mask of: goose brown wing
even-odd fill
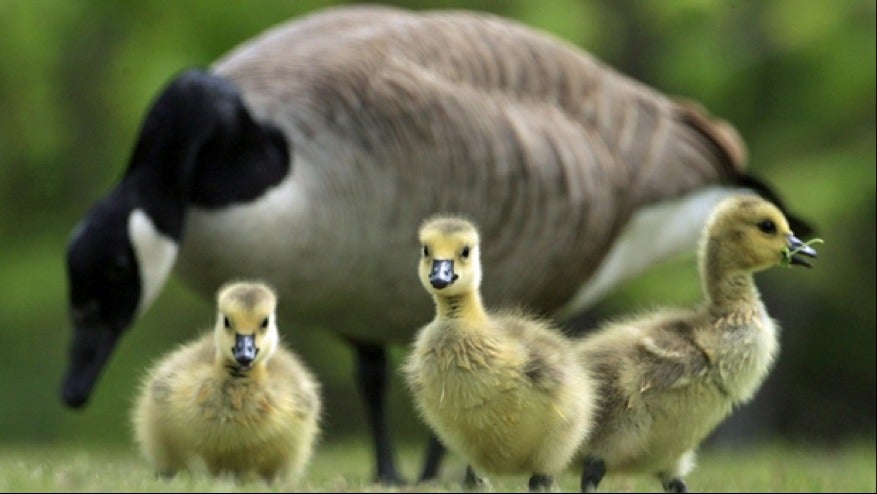
[[[511,299],[528,300],[542,312],[560,307],[592,273],[632,213],[647,204],[678,196],[706,184],[731,181],[746,159],[743,144],[730,126],[715,121],[695,106],[676,102],[620,74],[569,43],[511,21],[486,14],[450,11],[415,13],[395,8],[332,9],[272,30],[237,49],[215,65],[217,71],[235,80],[256,112],[287,129],[300,153],[335,157],[335,161],[349,163],[350,169],[384,186],[387,192],[373,200],[407,207],[394,212],[398,225],[414,224],[438,210],[465,212],[477,222],[492,245],[483,258],[488,266],[521,265],[522,238],[529,253],[551,253],[542,257],[528,256],[532,265],[512,284],[502,278],[485,289],[486,300]]]

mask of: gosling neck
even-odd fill
[[[710,312],[718,317],[733,313],[746,312],[757,310],[762,306],[760,294],[754,281],[753,271],[736,268],[723,253],[720,243],[716,240],[709,239],[705,248],[705,253],[700,268],[702,283]]]
[[[460,294],[447,296],[436,293],[433,293],[433,297],[436,307],[436,320],[464,320],[472,322],[481,322],[487,320],[487,315],[480,297],[480,293],[476,290],[470,290]]]

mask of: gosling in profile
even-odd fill
[[[610,324],[576,344],[579,358],[599,382],[600,403],[595,430],[580,452],[585,459],[581,485],[583,492],[594,491],[606,472],[637,472],[657,474],[666,492],[687,492],[683,477],[693,468],[694,450],[737,405],[750,401],[772,367],[778,350],[777,323],[768,316],[752,274],[783,263],[810,267],[802,256],[816,257],[816,252],[793,235],[786,219],[776,206],[752,194],[728,197],[716,207],[706,225],[699,247],[699,268],[706,301],[700,308],[689,310],[662,310]]]
[[[160,475],[169,476],[203,462],[212,475],[232,474],[240,478],[260,477],[266,480],[296,480],[310,458],[318,429],[318,421],[321,405],[318,382],[294,354],[280,344],[275,312],[277,301],[275,293],[262,283],[237,282],[223,286],[217,293],[218,316],[214,330],[172,352],[151,369],[145,379],[133,413],[135,435],[143,455]]]
[[[471,222],[457,217],[437,217],[424,222],[419,231],[422,253],[418,270],[420,281],[433,298],[436,310],[434,319],[419,331],[411,352],[403,366],[405,378],[419,412],[445,446],[461,455],[468,462],[466,484],[481,480],[472,469],[489,474],[530,474],[529,490],[542,490],[551,487],[554,475],[567,467],[578,447],[591,429],[595,387],[584,368],[578,364],[571,343],[546,323],[517,311],[487,313],[479,292],[481,276],[479,233]]]

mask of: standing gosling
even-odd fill
[[[266,480],[293,480],[299,476],[310,457],[318,430],[318,419],[321,406],[318,383],[297,357],[280,344],[275,312],[277,301],[274,291],[262,283],[230,283],[219,289],[217,297],[218,315],[214,330],[174,351],[153,367],[146,377],[133,414],[136,439],[144,456],[161,475],[172,476],[179,470],[193,467],[195,461],[203,460],[211,474],[232,473],[239,477],[250,477],[256,474]]]
[[[461,218],[440,216],[424,222],[419,231],[422,253],[418,271],[421,283],[432,296],[436,307],[435,319],[419,331],[411,352],[404,364],[403,371],[419,412],[443,443],[468,461],[467,484],[478,479],[471,468],[494,474],[530,474],[529,490],[550,489],[555,474],[567,467],[581,442],[590,431],[595,407],[594,384],[577,360],[571,343],[546,323],[516,311],[487,313],[482,303],[479,288],[482,275],[479,251],[479,235],[474,224]]]
[[[580,486],[584,492],[594,491],[606,472],[640,472],[657,474],[667,492],[687,492],[683,478],[693,467],[694,451],[700,443],[735,407],[750,400],[770,370],[778,350],[777,323],[768,316],[753,279],[753,274],[787,261],[794,265],[811,266],[800,255],[815,257],[816,252],[793,235],[785,217],[774,205],[754,195],[735,195],[719,203],[708,220],[699,244],[699,267],[706,304],[694,310],[663,310],[611,324],[577,343],[580,360],[599,381],[600,403],[595,431],[580,450],[585,462]],[[798,252],[787,256],[787,248]]]

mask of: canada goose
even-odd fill
[[[232,473],[244,478],[257,475],[267,480],[282,478],[293,480],[300,475],[311,455],[318,428],[320,408],[319,384],[295,355],[280,343],[275,314],[276,298],[272,290],[262,283],[237,282],[222,286],[217,295],[218,316],[213,330],[170,353],[147,373],[132,416],[137,441],[143,454],[160,474],[169,476],[203,461],[212,474]]]
[[[414,12],[390,7],[356,6],[329,9],[277,26],[237,47],[206,70],[185,70],[162,90],[147,112],[127,169],[117,186],[93,207],[74,230],[66,254],[73,338],[61,396],[70,407],[83,407],[117,341],[158,296],[172,268],[194,292],[209,298],[225,279],[254,276],[270,282],[284,301],[280,316],[304,328],[324,328],[348,339],[357,351],[356,382],[362,392],[374,438],[378,479],[398,481],[383,406],[384,385],[388,370],[384,344],[408,344],[415,330],[431,310],[403,263],[375,263],[375,258],[400,258],[413,247],[418,223],[441,210],[460,212],[478,222],[483,237],[494,247],[482,262],[493,278],[482,294],[490,305],[523,303],[542,314],[569,317],[581,312],[617,283],[674,254],[693,249],[708,208],[724,195],[745,186],[771,193],[744,172],[746,149],[732,127],[693,105],[678,102],[620,74],[570,44],[506,19],[481,13],[456,11]],[[670,219],[676,229],[659,242],[650,233]]]
[[[579,366],[571,344],[562,334],[543,321],[515,311],[487,313],[481,299],[480,241],[476,226],[463,218],[440,216],[426,221],[419,231],[422,253],[418,266],[419,279],[435,303],[435,318],[419,331],[403,369],[415,403],[423,418],[445,445],[462,455],[479,472],[502,474],[531,474],[529,488],[535,490],[551,487],[553,475],[563,470],[590,429],[595,400],[594,387],[585,370]]]
[[[594,491],[605,472],[644,472],[658,475],[666,491],[684,492],[687,488],[683,478],[693,466],[694,451],[702,440],[738,405],[751,400],[771,368],[778,350],[777,323],[767,314],[752,274],[785,263],[810,267],[801,255],[815,257],[817,252],[794,236],[783,213],[771,203],[755,195],[743,194],[726,198],[715,209],[705,227],[699,250],[699,267],[706,303],[692,310],[660,310],[612,323],[576,343],[579,358],[599,383],[600,402],[596,428],[580,452],[585,462],[581,483],[582,491]]]

